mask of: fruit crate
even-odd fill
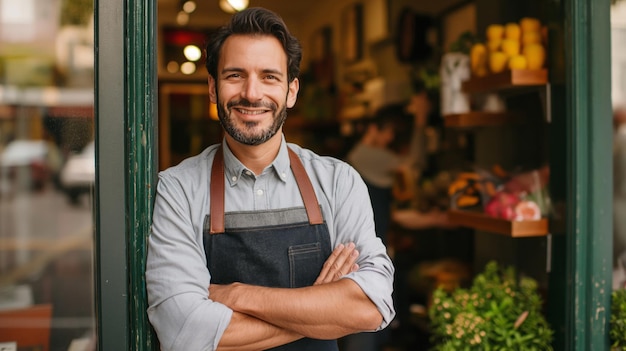
[[[445,127],[465,128],[476,127],[497,126],[506,125],[514,123],[524,123],[524,118],[519,114],[508,112],[497,113],[493,112],[472,111],[465,113],[443,115]]]
[[[504,235],[512,237],[528,237],[545,236],[549,233],[548,228],[548,221],[545,217],[539,220],[515,221],[492,217],[486,214],[478,212],[458,210],[448,210],[448,218],[450,222],[458,225],[475,229]]]
[[[507,90],[505,89],[516,88],[527,86],[537,86],[546,85],[548,82],[548,71],[545,69],[530,70],[526,69],[516,69],[514,70],[506,70],[500,73],[490,74],[480,77],[473,77],[467,80],[462,83],[462,90],[467,93],[476,93],[490,91]]]

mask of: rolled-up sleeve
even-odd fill
[[[152,229],[148,241],[148,249],[146,271],[146,279],[148,299],[148,317],[157,334],[162,350],[214,350],[230,321],[233,312],[224,305],[211,301],[208,297],[210,277],[206,264],[201,231],[192,225],[193,218],[190,209],[194,205],[190,199],[176,179],[171,179],[160,173],[154,209]]]
[[[333,224],[336,240],[335,244],[354,242],[359,253],[358,263],[359,270],[344,277],[354,280],[375,305],[383,317],[383,321],[377,330],[385,328],[395,316],[395,311],[392,298],[394,274],[394,267],[385,246],[375,232],[373,212],[367,187],[355,169],[345,164],[345,167],[338,167],[334,179],[335,184],[333,188],[335,193],[332,197],[334,209]]]

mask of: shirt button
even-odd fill
[[[251,176],[252,174],[250,171],[246,170],[245,173],[246,175]]]
[[[256,191],[257,195],[262,196],[264,193],[265,192],[261,189],[259,189]]]
[[[237,180],[237,176],[234,176],[231,178],[233,182]]]
[[[284,173],[281,173],[281,176],[283,179],[286,178],[286,173],[282,172]]]

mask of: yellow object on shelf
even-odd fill
[[[474,75],[479,76],[486,74],[487,62],[487,49],[485,45],[481,43],[477,43],[472,46],[470,53],[470,60],[471,70]]]
[[[523,52],[524,57],[526,57],[527,64],[527,68],[533,70],[542,68],[544,65],[546,53],[545,55],[545,48],[540,44],[531,44],[524,47]]]
[[[520,52],[521,46],[519,41],[518,40],[510,39],[504,39],[502,42],[501,49],[503,53],[510,57],[518,55]]]
[[[488,41],[500,40],[503,38],[504,34],[504,26],[499,24],[492,24],[487,27],[486,34],[486,36]]]
[[[500,51],[495,51],[497,52],[492,52],[489,56],[489,68],[492,73],[497,73],[501,72],[505,70],[507,64],[508,56],[504,53]]]
[[[521,37],[521,29],[519,24],[514,22],[510,22],[505,25],[505,30],[504,35],[506,39],[510,39],[519,41]]]
[[[523,46],[531,44],[541,44],[542,38],[542,34],[538,31],[530,31],[526,32],[523,32],[522,37],[522,42]]]
[[[509,69],[513,70],[514,69],[526,69],[528,66],[526,57],[522,55],[517,55],[509,58],[508,65]]]
[[[487,41],[487,47],[490,52],[499,51],[501,48],[502,39],[493,39],[495,40],[491,40]]]
[[[541,25],[540,21],[536,18],[528,17],[524,17],[519,21],[522,32],[526,33],[527,32],[539,32],[540,30]]]

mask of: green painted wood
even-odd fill
[[[567,259],[566,270],[567,277],[566,302],[566,350],[609,350],[608,335],[608,322],[610,311],[612,257],[612,143],[610,87],[610,0],[570,0],[564,2],[566,30],[565,45],[567,87],[567,116],[566,127],[568,152],[567,165],[566,250]]]
[[[96,238],[95,261],[97,336],[99,350],[158,350],[158,344],[146,315],[147,302],[144,277],[146,250],[146,240],[150,227],[156,175],[156,133],[155,128],[157,99],[156,46],[156,2],[150,0],[102,1],[96,0],[94,5],[95,13],[96,68],[95,72],[96,90],[96,161],[97,169],[95,203]]]
[[[128,238],[127,242],[129,289],[129,316],[130,344],[128,350],[158,350],[156,338],[147,317],[147,300],[145,284],[145,270],[147,243],[152,217],[152,207],[155,189],[157,165],[156,151],[157,81],[156,50],[157,46],[156,33],[156,2],[151,0],[126,0],[126,36],[128,45],[126,53],[126,145],[128,157],[126,167],[126,205]]]

